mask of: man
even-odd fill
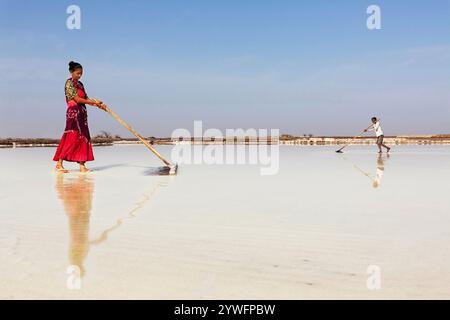
[[[367,129],[364,131],[366,132],[370,130],[375,132],[377,139],[377,145],[379,149],[379,152],[381,155],[382,151],[382,147],[386,148],[388,154],[391,148],[385,145],[384,142],[384,134],[381,127],[380,122],[376,117],[374,117],[370,120],[372,121],[372,125]]]

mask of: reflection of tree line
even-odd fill
[[[92,207],[92,202],[94,190],[94,180],[92,176],[81,174],[75,178],[69,177],[64,174],[58,174],[56,181],[56,189],[58,197],[62,200],[66,214],[69,219],[69,230],[70,234],[69,251],[69,264],[79,267],[81,277],[86,273],[83,264],[88,254],[91,245],[97,245],[105,241],[110,233],[121,225],[124,220],[134,218],[139,210],[142,209],[155,193],[159,187],[163,187],[167,185],[167,180],[159,181],[150,191],[145,193],[143,200],[137,203],[135,207],[125,216],[118,219],[113,225],[102,232],[99,237],[91,241],[89,238],[90,216]],[[166,179],[169,177],[161,177]]]

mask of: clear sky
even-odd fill
[[[175,128],[192,129],[194,120],[203,120],[205,128],[278,128],[282,133],[323,135],[354,134],[366,127],[372,114],[381,117],[386,134],[450,133],[450,0],[419,1],[415,0],[366,0],[266,1],[262,0],[104,1],[46,1],[0,0],[0,137],[60,137],[65,125],[64,81],[68,78],[67,63],[72,59],[84,65],[83,81],[90,96],[100,98],[145,136],[169,136]],[[130,136],[114,119],[97,109],[89,109],[89,119],[92,136],[103,130],[124,136]],[[372,4],[380,5],[382,29],[369,31],[366,26],[367,7]],[[76,3],[81,9],[81,30],[66,29],[67,7]]]

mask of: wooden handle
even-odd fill
[[[362,136],[372,125],[371,125],[368,127],[358,135],[352,138],[351,140],[353,140]],[[345,145],[337,151],[341,151],[342,150],[348,146],[350,145],[348,144]]]
[[[107,106],[106,111],[110,114],[120,123],[138,138],[142,143],[160,159],[164,162],[165,165],[169,166],[172,164],[164,158],[157,150],[152,147],[150,143],[146,140],[130,126],[126,123],[114,112],[108,107]]]

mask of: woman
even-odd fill
[[[89,99],[84,88],[83,84],[79,81],[83,73],[83,69],[80,63],[71,61],[69,64],[69,70],[72,76],[65,82],[65,93],[67,106],[66,119],[66,127],[54,157],[53,160],[57,161],[56,168],[58,172],[66,173],[68,172],[63,165],[63,161],[78,162],[80,166],[80,172],[87,172],[91,171],[85,167],[85,162],[94,160],[91,140],[88,126],[86,104],[98,107],[104,111],[108,107],[100,101]]]

